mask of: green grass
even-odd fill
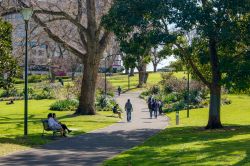
[[[207,108],[201,109],[191,110],[190,118],[186,118],[186,111],[182,111],[180,114],[180,126],[175,126],[175,113],[169,114],[171,124],[168,128],[149,139],[143,144],[123,153],[112,159],[105,162],[104,165],[109,166],[122,166],[127,165],[136,166],[141,165],[146,166],[155,165],[153,166],[171,165],[175,166],[176,165],[205,165],[209,166],[218,165],[224,166],[225,165],[250,165],[250,127],[249,123],[250,111],[250,96],[242,95],[227,95],[232,101],[231,105],[222,106],[222,111],[221,118],[225,128],[218,130],[204,130],[204,126],[207,124],[208,112]]]
[[[124,90],[127,90],[128,86],[128,76],[126,75],[115,75],[113,76],[108,76],[108,81],[115,87],[122,86],[120,87]],[[161,81],[161,73],[159,72],[155,73],[149,73],[148,82],[147,81],[147,86],[150,86],[156,84],[160,81]],[[138,74],[136,74],[132,77],[130,77],[130,87],[131,89],[135,89],[138,84],[138,80],[139,78]],[[178,78],[183,78],[185,76],[184,72],[177,72],[179,73],[174,73],[174,77],[175,76]]]
[[[99,112],[98,115],[92,116],[72,116],[73,112],[67,111],[50,111],[48,106],[56,100],[30,100],[29,103],[29,108],[28,137],[26,138],[23,137],[23,124],[24,118],[23,101],[15,101],[15,105],[6,105],[5,102],[0,102],[0,156],[1,156],[17,151],[40,145],[47,143],[52,140],[51,138],[52,132],[48,132],[44,138],[41,137],[42,130],[42,126],[41,119],[46,119],[48,112],[55,112],[59,120],[69,126],[69,128],[73,130],[72,134],[70,136],[74,135],[78,135],[84,133],[104,127],[112,124],[119,119],[111,117],[110,118],[111,112]]]

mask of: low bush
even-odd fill
[[[50,105],[50,110],[59,111],[72,111],[76,110],[77,106],[78,108],[79,102],[80,101],[74,100],[60,100],[58,101],[57,101],[54,103]]]
[[[50,90],[49,87],[44,87],[46,88],[43,88],[42,92],[38,94],[34,94],[33,97],[33,98],[37,100],[48,99],[54,99],[54,97],[51,92],[51,88]]]
[[[155,95],[160,93],[160,87],[157,85],[155,85],[151,87],[150,86],[149,93]]]
[[[110,96],[105,97],[105,95],[101,95],[97,97],[96,100],[96,105],[98,110],[101,111],[111,111],[113,107],[114,107],[116,103],[114,99]]]
[[[9,90],[7,90],[9,91],[5,90],[0,94],[0,98],[16,97],[20,96],[18,93],[17,89],[13,88]]]
[[[56,79],[70,79],[70,77],[68,76],[56,76]]]
[[[32,75],[28,76],[28,82],[31,83],[35,83],[42,82],[42,81],[47,79],[47,77],[42,75]]]
[[[14,80],[14,84],[24,84],[24,80],[23,79],[15,78]]]

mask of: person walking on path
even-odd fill
[[[131,113],[133,110],[132,103],[131,105],[130,99],[128,99],[125,105],[125,110],[127,113],[127,122],[130,122],[131,120]]]
[[[120,86],[119,86],[117,90],[118,90],[118,96],[120,96],[122,90]]]
[[[156,99],[152,99],[151,104],[150,114],[150,118],[154,117],[153,116],[153,112],[156,119],[157,117],[157,103]]]
[[[150,112],[150,116],[152,119],[152,111],[153,101],[152,103],[153,99],[152,96],[149,96],[148,100],[147,100],[149,112]]]
[[[162,101],[160,100],[158,101],[159,111],[159,115],[162,115],[163,111],[162,109],[163,105]]]

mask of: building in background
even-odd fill
[[[70,73],[70,67],[65,67],[66,63],[65,62],[70,53],[63,48],[58,44],[51,40],[43,29],[43,28],[39,26],[31,19],[29,23],[29,39],[28,43],[29,49],[29,69],[30,73],[37,74],[47,74],[50,68],[54,68],[59,73]],[[12,38],[13,52],[13,56],[17,58],[19,62],[20,66],[23,66],[24,60],[25,36],[25,27],[23,19],[21,14],[17,12],[13,12],[6,15],[2,16],[4,20],[10,22],[13,26]],[[122,68],[121,56],[117,56],[114,58],[109,58],[107,65],[108,67],[112,66],[113,71],[120,71]],[[0,0],[2,6],[18,6],[18,1],[14,0]],[[41,5],[45,5],[57,2],[59,0],[50,1],[52,0],[37,0]],[[101,60],[100,67],[101,72],[105,67],[105,63]],[[112,46],[105,52],[114,52],[114,47]],[[59,3],[68,3],[64,0]],[[79,63],[78,72],[80,67],[83,68]]]

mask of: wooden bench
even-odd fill
[[[55,130],[51,129],[48,124],[48,120],[46,119],[41,119],[43,126],[43,131],[42,136],[44,136],[45,131],[49,131],[47,132],[52,131],[53,133],[53,137],[57,135],[55,134],[61,131],[56,129]]]

